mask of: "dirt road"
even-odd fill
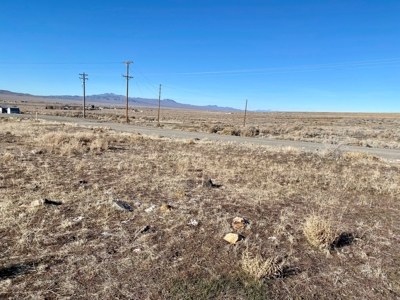
[[[243,137],[194,132],[189,132],[165,129],[154,127],[147,127],[94,120],[44,115],[38,115],[37,118],[50,121],[74,123],[83,126],[107,126],[114,130],[122,132],[136,132],[147,135],[159,135],[170,138],[191,139],[197,138],[202,139],[206,139],[226,142],[247,143],[258,145],[262,145],[280,147],[291,147],[314,151],[327,149],[324,144],[317,143],[282,140]],[[349,146],[341,146],[339,150],[351,152],[363,152],[391,160],[400,160],[400,150],[384,149]],[[37,117],[35,116],[22,114],[18,115],[0,114],[0,117],[33,118]]]

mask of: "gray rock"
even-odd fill
[[[121,201],[115,200],[113,200],[113,205],[117,210],[126,211],[132,212],[133,210],[133,208],[127,204]]]

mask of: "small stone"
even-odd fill
[[[138,201],[134,203],[134,205],[139,207],[143,204],[139,201]]]
[[[85,180],[80,180],[79,179],[78,184],[87,184],[87,181]]]
[[[161,211],[164,212],[170,211],[172,208],[173,207],[167,204],[163,204],[160,208]]]
[[[203,187],[216,188],[218,188],[222,186],[220,185],[214,184],[210,178],[209,180],[208,180],[203,183]]]
[[[175,196],[178,198],[183,198],[185,196],[185,192],[183,191],[177,191],[179,192],[175,192]]]
[[[151,205],[149,208],[145,209],[145,212],[149,213],[155,209],[157,207],[155,205]]]
[[[241,230],[245,228],[246,224],[248,223],[244,218],[240,217],[235,217],[232,221],[232,227],[237,230]]]
[[[31,184],[33,185],[29,185],[28,188],[32,190],[38,190],[40,187],[36,184]]]
[[[44,204],[47,205],[51,205],[58,206],[62,204],[62,202],[59,202],[47,199],[44,199]]]
[[[229,233],[225,235],[224,240],[232,244],[235,244],[240,241],[244,239],[244,237],[238,234],[234,233]]]
[[[112,188],[104,192],[104,194],[108,194],[109,195],[113,194],[113,192],[114,192]]]
[[[150,228],[150,226],[148,225],[144,227],[141,231],[141,233],[143,233],[147,232]]]
[[[31,207],[35,207],[40,206],[44,204],[44,201],[42,200],[36,200],[30,203],[32,204],[28,205]]]
[[[96,209],[101,210],[105,208],[105,206],[106,206],[104,202],[98,201],[96,204]]]
[[[127,211],[132,212],[133,210],[133,208],[129,206],[129,205],[121,201],[115,200],[113,200],[113,206],[118,210]]]
[[[191,219],[189,223],[187,224],[189,225],[196,226],[200,223],[196,220],[194,219]]]

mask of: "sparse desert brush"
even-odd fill
[[[109,138],[107,137],[107,133],[81,132],[75,133],[55,132],[45,134],[41,137],[36,139],[37,145],[40,146],[42,151],[46,153],[57,153],[63,156],[67,156],[76,155],[84,153],[91,151],[97,153],[108,150],[109,146]]]
[[[215,124],[209,125],[205,124],[204,126],[207,132],[210,133],[216,133],[221,131],[225,128],[220,124]]]
[[[308,217],[307,217],[304,223],[303,228],[303,232],[307,239],[307,240],[311,245],[320,249],[330,249],[333,245],[337,237],[337,235],[333,228],[331,220],[327,218],[314,214]]]
[[[259,135],[260,130],[253,126],[249,126],[251,127],[247,127],[241,130],[240,135],[242,136],[249,137],[253,137],[257,135]]]
[[[329,144],[325,143],[324,146],[324,148],[320,150],[319,151],[318,153],[320,157],[325,158],[338,159],[342,157],[343,153],[344,152],[340,149],[342,145],[343,144]]]
[[[64,132],[53,132],[45,134],[39,138],[39,142],[40,141],[48,145],[52,144],[57,146],[66,142],[68,142],[71,136]]]
[[[259,279],[264,278],[269,278],[278,277],[282,275],[284,264],[284,260],[277,256],[269,257],[264,259],[260,254],[252,255],[247,247],[242,253],[241,264],[242,269],[247,273],[252,276]]]
[[[381,160],[381,158],[377,156],[373,155],[363,152],[346,152],[341,156],[346,160],[364,160],[373,161],[377,161]]]
[[[106,138],[100,137],[98,137],[92,141],[90,145],[90,150],[92,151],[99,152],[108,150],[109,146],[108,140]]]
[[[232,127],[226,127],[218,133],[220,133],[220,134],[236,136],[240,136],[240,132],[241,133],[240,129],[239,129]]]
[[[283,153],[290,154],[300,154],[301,152],[302,151],[298,148],[293,147],[289,146],[287,147],[282,147],[281,150]]]
[[[10,120],[0,125],[0,299],[31,299],[60,298],[90,298],[151,299],[277,299],[285,298],[325,299],[353,297],[359,299],[390,299],[400,294],[398,279],[400,245],[397,227],[400,221],[400,163],[396,161],[347,159],[344,153],[338,160],[291,148],[245,145],[201,139],[193,144],[186,139],[170,139],[110,131],[102,132],[83,127]],[[317,246],[331,247],[336,229],[351,228],[362,237],[358,243],[350,242],[355,235],[342,233],[333,243],[335,247],[335,259],[321,259],[321,253],[306,241],[305,234],[307,227]],[[246,238],[242,244],[232,245],[222,240],[222,234],[232,231],[231,221],[234,216],[245,217],[252,224],[240,233]],[[325,211],[341,214],[341,222],[321,216],[322,221],[309,220],[310,212]],[[117,211],[111,200],[119,200],[130,206],[134,211]],[[210,177],[219,187],[204,187],[202,183]],[[42,204],[43,199],[61,202],[58,206]],[[2,159],[4,152],[15,158],[5,163]],[[108,142],[108,150],[90,150],[101,148],[103,139]],[[174,208],[164,212],[159,209],[164,203]],[[49,133],[53,139],[43,140],[39,138]],[[52,152],[37,150],[54,147]],[[3,135],[6,130],[13,132],[12,136]],[[264,280],[276,277],[280,280]],[[303,227],[306,218],[309,224]]]
[[[11,153],[7,152],[5,153],[1,156],[0,157],[3,162],[7,162],[11,161],[15,159],[15,156]]]

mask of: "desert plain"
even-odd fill
[[[267,139],[295,140],[321,143],[321,151],[313,151],[289,147],[273,147],[190,138],[180,139],[115,131],[105,126],[80,126],[74,123],[54,122],[24,117],[35,113],[79,117],[80,110],[45,109],[45,104],[22,103],[23,114],[0,118],[0,298],[5,299],[397,299],[400,295],[400,183],[399,162],[363,152],[367,148],[398,149],[400,141],[399,114],[333,113],[248,113],[245,127],[243,113],[162,110],[159,124],[156,108],[132,108],[129,112],[131,124],[150,127]],[[87,118],[123,123],[126,117],[123,108],[88,111]],[[358,152],[341,151],[340,145],[360,146]],[[228,233],[235,238],[229,242],[224,239]]]

